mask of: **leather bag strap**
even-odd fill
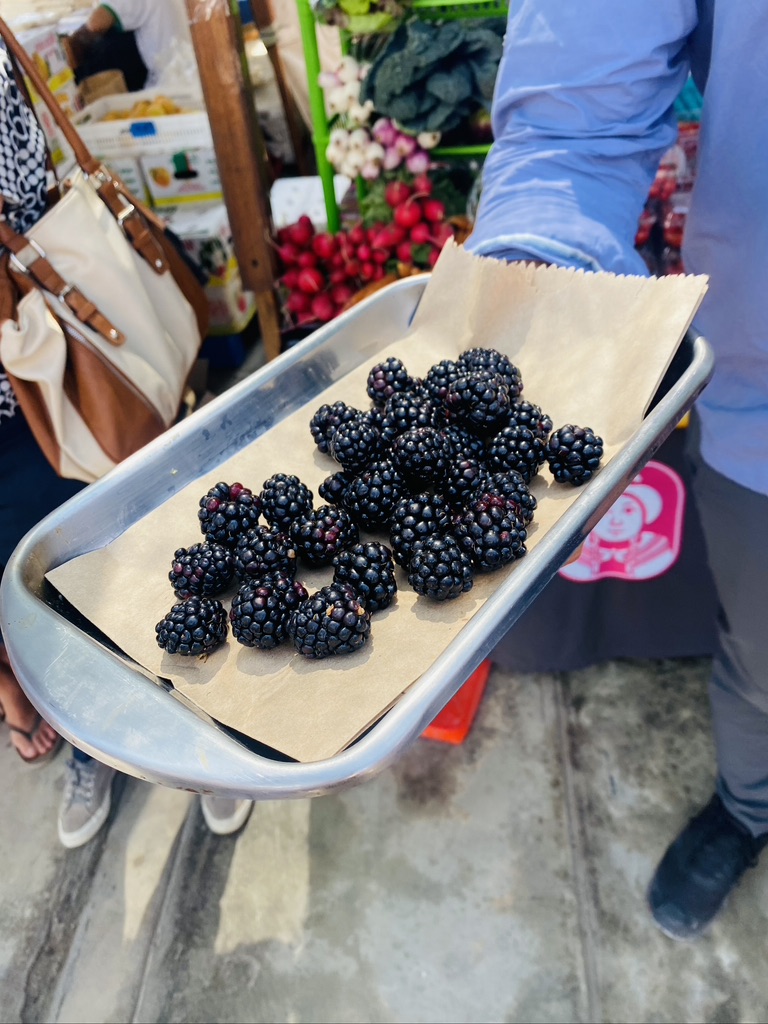
[[[11,272],[23,275],[35,286],[49,293],[68,307],[79,321],[98,333],[110,344],[120,347],[125,341],[125,337],[76,286],[64,280],[49,262],[44,251],[35,241],[15,232],[4,218],[0,217],[0,244],[10,251],[8,267]]]

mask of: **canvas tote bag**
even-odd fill
[[[1,18],[0,33],[10,54],[48,108],[75,154],[76,168],[59,186],[60,197],[25,235],[15,232],[0,213],[0,358],[27,421],[42,450],[59,475],[91,483],[168,428],[177,418],[189,374],[207,330],[208,303],[200,282],[167,233],[164,224],[91,154],[50,92],[34,64]]]

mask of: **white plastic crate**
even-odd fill
[[[107,158],[111,156],[140,156],[160,152],[213,147],[209,120],[201,99],[193,95],[174,94],[155,89],[102,97],[88,106],[73,118],[74,125],[92,154],[98,158]],[[162,95],[174,101],[185,113],[138,118],[103,121],[105,115],[117,111],[129,111],[139,99],[153,100]]]

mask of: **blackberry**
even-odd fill
[[[482,490],[484,494],[497,495],[507,499],[519,506],[523,522],[527,525],[532,522],[537,505],[537,500],[531,492],[523,476],[519,472],[511,470],[506,472],[491,474],[484,483]]]
[[[472,457],[466,457],[451,462],[447,470],[443,492],[445,497],[453,508],[463,508],[478,492],[485,484],[489,476],[488,470],[484,463]]]
[[[200,499],[198,517],[202,532],[209,543],[217,543],[233,548],[241,534],[251,527],[258,524],[261,506],[259,497],[239,482],[229,484],[220,481]]]
[[[324,404],[316,411],[310,421],[310,431],[317,447],[324,454],[329,454],[329,442],[333,433],[340,424],[349,420],[360,414],[360,410],[354,407],[348,406],[342,400],[331,405]]]
[[[431,427],[416,427],[408,430],[396,438],[392,445],[391,453],[392,461],[408,480],[423,488],[425,484],[441,484],[450,461],[451,453],[448,443],[440,431]]]
[[[346,489],[353,480],[353,474],[342,471],[340,471],[325,478],[318,488],[318,494],[326,503],[337,505],[343,503],[343,496]]]
[[[382,528],[387,525],[397,503],[403,494],[405,486],[404,479],[392,462],[384,460],[372,463],[361,474],[354,478],[344,492],[342,504],[359,526],[370,529]]]
[[[419,399],[410,391],[393,395],[387,402],[384,408],[381,424],[381,434],[384,442],[389,445],[400,435],[412,428],[421,427],[435,427],[437,423],[437,415],[435,407],[432,402]]]
[[[370,614],[361,598],[351,586],[346,584],[332,584],[311,595],[291,615],[288,626],[288,633],[297,651],[307,658],[320,659],[332,655],[352,653],[364,645],[370,634]]]
[[[382,362],[376,365],[370,370],[367,380],[367,393],[375,405],[383,406],[392,394],[407,390],[411,384],[412,380],[401,360],[395,357],[389,357]]]
[[[552,430],[553,423],[550,417],[544,413],[539,406],[524,400],[516,400],[511,403],[510,414],[510,425],[524,426],[531,430],[534,434],[545,442]]]
[[[488,446],[488,466],[494,472],[503,472],[514,470],[520,473],[528,483],[537,472],[545,459],[546,446],[544,442],[527,427],[515,426],[507,426],[490,440]]]
[[[484,461],[486,457],[486,446],[484,438],[463,429],[456,425],[448,425],[441,431],[449,443],[454,458],[475,458],[479,461]]]
[[[365,414],[358,414],[358,416],[339,425],[332,435],[329,446],[329,453],[344,469],[354,473],[362,469],[378,456],[381,445],[381,435],[370,423]]]
[[[473,348],[462,353],[457,362],[460,369],[466,372],[488,371],[500,376],[509,389],[510,399],[514,399],[524,390],[520,371],[506,356],[494,349],[480,348]]]
[[[433,536],[417,544],[411,558],[408,579],[411,586],[418,594],[439,601],[453,599],[470,590],[473,585],[473,573],[471,560],[460,548],[456,539],[450,536]]]
[[[296,572],[297,556],[295,546],[287,534],[273,528],[269,529],[263,526],[256,526],[241,536],[235,549],[235,570],[240,582],[260,578],[267,573],[278,572],[292,578]]]
[[[308,592],[300,582],[283,575],[273,574],[262,579],[243,583],[232,601],[229,616],[233,635],[237,642],[247,647],[255,647],[262,650],[273,649],[287,639],[287,628],[291,615],[308,596]]]
[[[227,614],[220,600],[214,598],[193,596],[175,604],[162,620],[155,625],[156,638],[158,645],[169,653],[190,656],[207,654],[225,641],[228,631]]]
[[[453,360],[443,360],[430,368],[423,381],[424,386],[433,402],[437,405],[442,404],[449,386],[462,375],[460,367]]]
[[[391,519],[389,537],[394,559],[403,568],[408,568],[414,544],[433,535],[445,533],[450,525],[450,507],[444,498],[437,495],[421,494],[402,498],[396,506]]]
[[[381,432],[384,414],[384,407],[371,406],[371,408],[360,415],[364,416],[367,419],[370,426],[377,431]]]
[[[547,442],[546,459],[555,480],[560,483],[569,483],[576,486],[586,483],[598,468],[603,455],[603,440],[593,432],[590,427],[582,427],[572,424],[568,424],[554,431]]]
[[[168,577],[175,592],[181,597],[196,596],[214,596],[225,590],[232,580],[235,570],[235,561],[231,550],[219,544],[197,543],[187,548],[176,549]]]
[[[453,531],[461,549],[469,556],[475,569],[482,573],[492,572],[514,560],[522,557],[526,552],[525,542],[527,535],[519,507],[513,502],[501,496],[486,494],[471,504],[454,522]]]
[[[260,496],[263,515],[270,525],[283,531],[287,529],[291,522],[301,514],[312,509],[314,497],[312,491],[296,476],[279,473],[272,476],[264,482]]]
[[[479,434],[492,433],[508,421],[510,404],[509,389],[500,376],[489,371],[481,370],[457,378],[448,388],[444,400],[444,405],[448,422],[457,424],[472,432]]]
[[[338,554],[334,559],[334,583],[351,585],[362,597],[367,610],[372,614],[389,606],[397,591],[392,554],[388,546],[375,542],[366,542],[357,544]]]
[[[290,536],[298,553],[309,565],[318,566],[329,565],[338,552],[358,542],[360,532],[347,511],[333,506],[324,505],[306,514],[293,522],[290,528]]]

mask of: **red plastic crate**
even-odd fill
[[[470,730],[480,705],[492,666],[490,661],[486,660],[481,664],[422,734],[422,738],[458,745],[464,742]]]

